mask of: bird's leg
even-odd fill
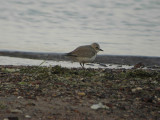
[[[80,63],[81,67],[83,67],[82,64],[83,63]]]
[[[83,65],[83,69],[84,67],[84,63],[82,63]]]
[[[84,68],[84,63],[80,63],[81,67]]]

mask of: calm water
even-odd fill
[[[93,0],[27,0],[2,0],[0,6],[0,50],[15,50],[22,51],[45,52],[50,52],[63,53],[68,52],[80,45],[91,44],[89,43],[98,42],[104,51],[99,54],[127,55],[160,56],[160,0]]]

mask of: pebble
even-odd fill
[[[20,99],[24,98],[21,96],[16,97],[19,99]]]
[[[83,92],[78,92],[78,95],[80,96],[84,96],[87,95]]]
[[[134,92],[142,90],[142,88],[140,87],[136,87],[138,88],[133,88],[132,90],[133,94]]]
[[[31,116],[29,115],[25,115],[25,118],[31,118]]]
[[[109,107],[105,105],[101,104],[103,103],[97,103],[99,104],[94,104],[91,106],[91,110],[92,109],[96,110],[101,108],[105,109],[109,109]]]
[[[153,81],[150,83],[157,84],[158,84],[158,81]]]
[[[13,113],[24,113],[20,110],[16,109],[9,110]]]

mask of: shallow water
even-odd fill
[[[18,66],[16,65],[20,66],[18,65],[29,66],[54,66],[58,65],[62,67],[73,68],[81,68],[80,64],[76,62],[62,61],[57,61],[45,60],[47,61],[43,60],[39,60],[29,59],[22,58],[8,57],[0,56],[0,65],[14,65]],[[123,68],[126,69],[130,69],[134,67],[134,66],[125,65],[111,64],[103,64],[103,66],[95,63],[96,64],[85,64],[85,68],[96,68],[94,69],[102,68],[115,69],[119,69]],[[10,62],[7,61],[10,60]]]
[[[122,55],[132,55],[155,56],[160,56],[160,39],[159,35],[160,31],[160,0],[136,0],[128,1],[120,0],[116,1],[110,0],[66,0],[40,0],[36,1],[30,0],[2,0],[0,6],[0,50],[16,50],[20,51],[43,52],[66,53],[81,45],[89,44],[94,42],[98,42],[104,51],[99,54]]]

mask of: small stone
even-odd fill
[[[31,118],[31,116],[29,115],[25,115],[25,118]]]
[[[84,96],[87,95],[83,92],[78,92],[78,95],[80,96]]]
[[[16,97],[19,99],[20,99],[24,98],[21,96]]]
[[[18,95],[18,92],[13,92],[14,95]]]
[[[92,109],[96,110],[101,108],[105,109],[109,109],[109,107],[105,105],[101,104],[103,103],[97,103],[99,104],[94,104],[91,106],[91,110]]]
[[[141,91],[143,89],[140,87],[139,87],[132,89],[132,91],[133,93],[137,91]]]
[[[150,83],[157,84],[158,84],[158,81],[153,81]]]
[[[20,110],[16,109],[9,110],[13,113],[24,113]]]

